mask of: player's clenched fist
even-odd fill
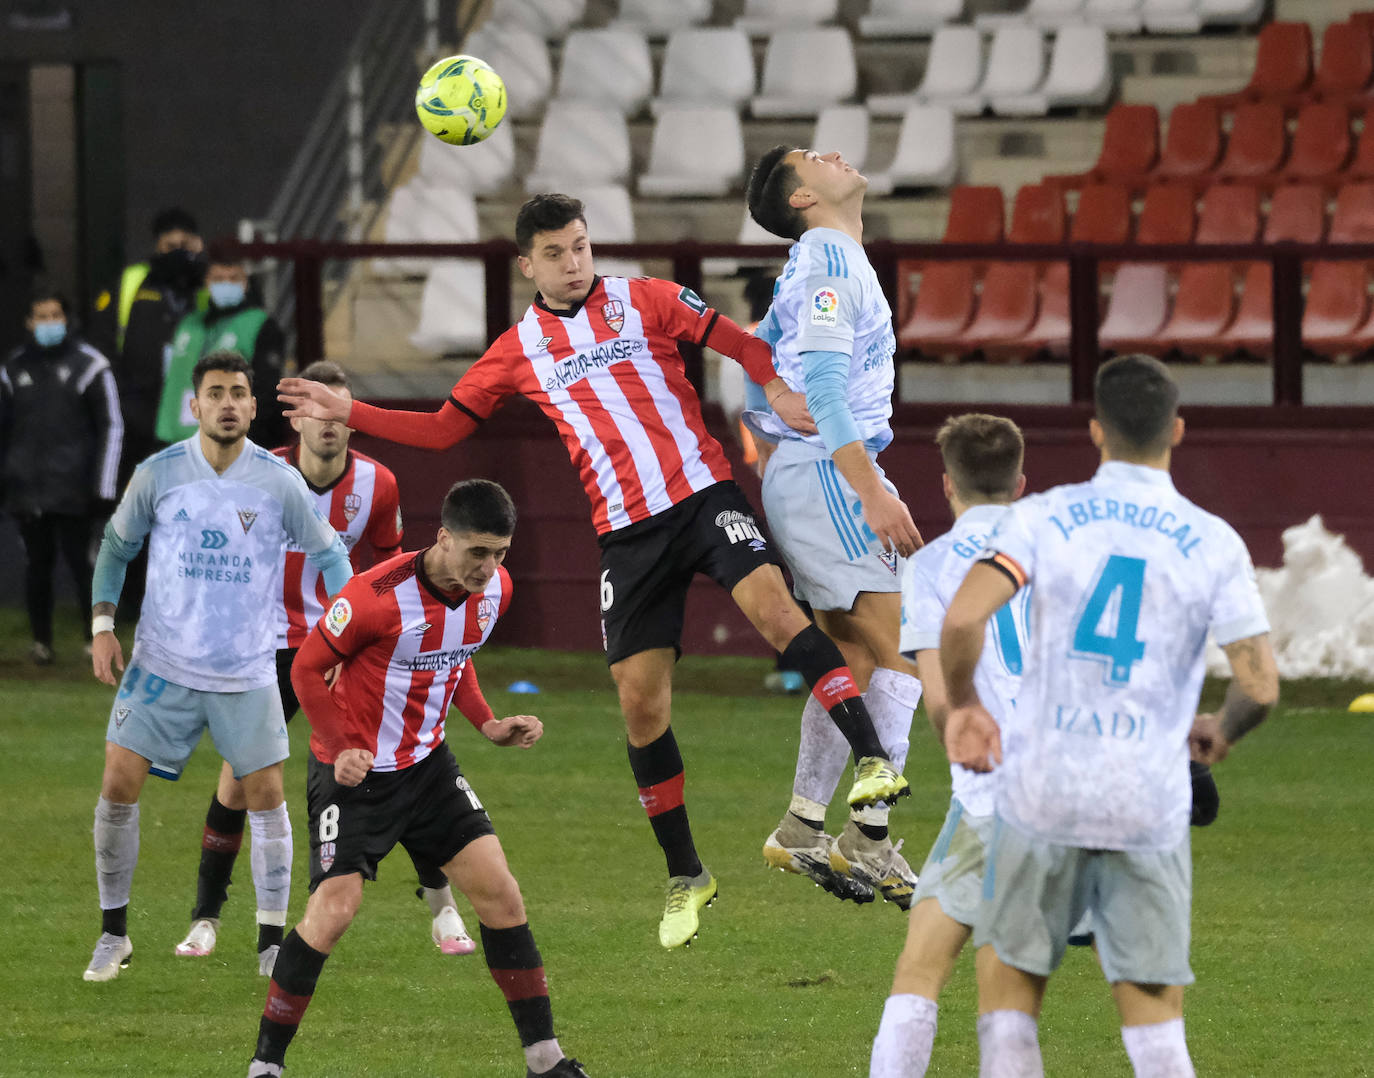
[[[949,761],[976,772],[988,772],[1003,760],[999,729],[995,720],[980,704],[951,709],[946,720],[944,740]]]
[[[494,719],[489,720],[481,727],[481,732],[495,744],[507,747],[529,748],[542,737],[543,724],[537,717],[530,715],[517,715],[498,720]]]
[[[344,750],[337,755],[334,765],[336,782],[341,786],[354,787],[360,784],[369,772],[374,761],[373,753],[365,749],[350,748]]]

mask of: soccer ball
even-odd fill
[[[504,82],[494,69],[479,58],[467,55],[456,55],[438,61],[423,74],[416,95],[416,111],[423,126],[442,141],[458,145],[472,145],[488,137],[503,119],[507,106]]]

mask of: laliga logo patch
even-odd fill
[[[337,638],[341,636],[343,632],[351,621],[352,613],[351,603],[345,597],[339,597],[334,602],[325,618],[325,628]]]
[[[619,334],[624,325],[624,309],[621,300],[610,300],[602,306],[601,311],[603,319],[608,327],[614,332]]]
[[[245,508],[238,508],[237,515],[242,527],[244,534],[248,534],[256,520],[258,515],[257,511]]]
[[[326,872],[331,868],[335,860],[336,848],[335,842],[329,841],[321,844],[319,854],[321,869]]]
[[[122,727],[123,722],[125,721],[131,712],[130,708],[126,706],[119,706],[115,712],[115,723],[117,728]]]
[[[816,290],[812,297],[810,321],[814,325],[833,327],[837,324],[837,314],[839,303],[837,293],[825,286]]]
[[[477,608],[477,620],[478,626],[481,631],[485,632],[488,626],[496,615],[496,606],[489,598],[483,597],[479,602]]]
[[[350,523],[356,518],[362,507],[362,501],[361,496],[355,493],[350,493],[344,496],[343,509],[345,518]]]

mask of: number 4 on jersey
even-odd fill
[[[1106,662],[1106,679],[1109,685],[1124,685],[1129,682],[1132,666],[1143,658],[1146,644],[1137,638],[1146,563],[1143,559],[1111,555],[1101,569],[1081,612],[1073,637],[1073,657]],[[1109,615],[1115,606],[1115,623],[1113,632]]]

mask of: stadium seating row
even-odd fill
[[[1080,243],[1210,244],[1293,241],[1374,242],[1374,184],[1353,184],[1339,189],[1327,230],[1327,194],[1319,185],[1295,185],[1277,188],[1266,209],[1259,189],[1236,185],[1214,185],[1199,200],[1187,186],[1159,185],[1146,190],[1138,215],[1134,215],[1129,188],[1095,184],[1082,188],[1071,222],[1067,219],[1062,191],[1051,184],[1024,186],[1017,194],[1006,239],[1012,243]],[[900,344],[930,354],[964,354],[979,350],[998,358],[1023,358],[1041,351],[1062,355],[1068,343],[1068,272],[1066,264],[941,262],[902,268],[904,287],[897,314]],[[1225,356],[1240,353],[1261,358],[1270,354],[1272,335],[1272,282],[1268,263],[1188,262],[1178,266],[1132,263],[1117,266],[1099,339],[1104,348]],[[1370,267],[1361,260],[1318,262],[1311,267],[1301,334],[1305,345],[1322,354],[1347,356],[1374,348],[1374,311],[1370,304]],[[1003,206],[1000,188],[959,186],[953,190],[944,243],[994,243],[1002,241]]]
[[[1212,96],[1206,100],[1221,107],[1233,107],[1245,102],[1272,101],[1291,111],[1313,101],[1341,102],[1352,108],[1361,108],[1369,99],[1374,81],[1374,12],[1356,12],[1347,22],[1331,23],[1323,33],[1320,60],[1314,66],[1311,27],[1301,22],[1271,22],[1259,34],[1255,66],[1248,84],[1237,93]]]

